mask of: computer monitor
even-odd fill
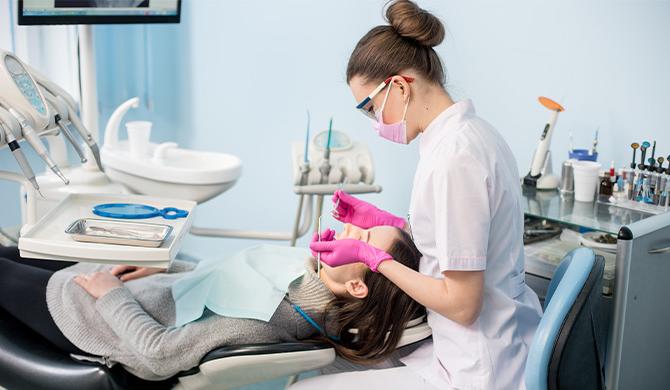
[[[18,0],[18,25],[87,24],[172,23],[180,23],[181,0]]]

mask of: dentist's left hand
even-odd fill
[[[92,296],[97,299],[103,296],[113,289],[123,285],[123,282],[109,272],[95,272],[90,274],[80,274],[74,277],[74,281]]]
[[[310,245],[311,247],[311,243],[333,241],[335,238],[336,233],[335,230],[329,228],[327,229],[321,233],[321,235],[320,240],[318,234],[316,231],[313,235]],[[317,257],[317,253],[312,250],[312,254],[315,258]]]
[[[160,268],[144,267],[140,267],[128,265],[118,265],[111,269],[110,273],[113,275],[118,277],[121,281],[126,282],[130,280],[136,279],[151,275],[156,273],[165,272],[165,269]]]

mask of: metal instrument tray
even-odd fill
[[[76,241],[108,244],[125,245],[157,248],[161,246],[165,240],[172,233],[172,227],[167,225],[132,222],[90,218],[82,218],[73,222],[64,232],[68,234]]]

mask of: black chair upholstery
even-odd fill
[[[111,368],[97,363],[77,360],[59,350],[33,331],[0,308],[0,386],[12,390],[16,389],[25,390],[80,390],[155,389],[170,389],[177,383],[178,377],[193,375],[199,372],[199,367],[184,371],[172,378],[162,381],[149,381],[141,379],[127,372],[118,364]],[[213,360],[237,356],[254,355],[317,350],[331,347],[326,343],[304,342],[275,344],[258,344],[222,347],[210,352],[201,360],[201,364]]]
[[[602,287],[602,281],[604,266],[604,259],[600,256],[596,256],[595,264],[575,302],[563,323],[555,343],[548,369],[548,379],[547,384],[548,390],[579,389],[604,389],[604,362],[607,330],[601,319]]]
[[[110,368],[101,364],[78,361],[54,347],[49,342],[4,311],[0,310],[0,386],[12,390],[43,390],[82,390],[151,389],[171,389],[178,379],[157,382],[145,381],[130,374],[119,365]]]

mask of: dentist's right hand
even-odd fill
[[[379,209],[373,205],[348,194],[339,189],[333,196],[332,200],[336,207],[333,213],[333,217],[344,223],[350,223],[364,229],[368,229],[377,226],[393,226],[403,230],[405,226],[405,219]]]
[[[332,267],[335,267],[352,263],[361,262],[368,266],[374,272],[378,272],[377,268],[379,264],[386,260],[392,260],[392,256],[382,250],[372,246],[362,241],[353,239],[339,239],[341,240],[323,241],[320,242],[316,241],[311,242],[310,249],[315,253],[320,253],[322,262]]]

